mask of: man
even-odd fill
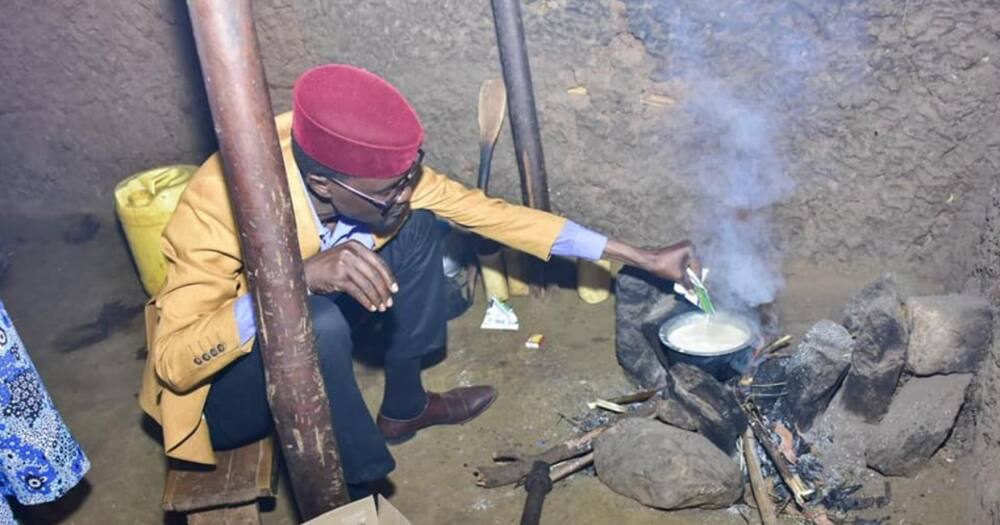
[[[307,71],[293,87],[293,111],[276,118],[309,293],[308,304],[315,330],[318,359],[328,393],[345,475],[352,496],[366,493],[366,485],[384,477],[396,466],[385,442],[404,441],[426,426],[464,423],[485,411],[497,396],[493,386],[472,386],[439,393],[425,392],[420,379],[422,358],[445,345],[446,327],[440,230],[435,224],[439,217],[545,260],[552,255],[616,259],[672,280],[683,280],[686,267],[694,263],[692,246],[686,242],[654,251],[639,249],[607,238],[554,215],[489,198],[443,176],[422,163],[423,128],[413,108],[393,86],[370,72],[346,65],[326,65]],[[253,297],[248,293],[237,233],[218,155],[214,155],[196,172],[163,234],[162,246],[168,265],[166,282],[147,311],[148,358],[140,400],[143,409],[161,423],[168,456],[203,463],[214,463],[213,451],[241,446],[269,434],[270,423],[260,351],[255,338]],[[386,382],[382,404],[376,422],[366,408],[352,371],[352,337],[378,317],[383,331]]]

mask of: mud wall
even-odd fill
[[[997,63],[1000,6],[989,1],[884,0],[807,4],[784,1],[537,0],[525,2],[524,9],[554,208],[574,219],[638,243],[660,243],[686,235],[696,212],[689,199],[714,129],[688,110],[695,86],[678,79],[672,69],[690,49],[679,47],[675,36],[685,23],[702,45],[704,70],[751,107],[763,107],[781,124],[773,139],[784,170],[798,183],[794,196],[772,207],[775,238],[788,255],[831,263],[903,267],[938,277],[953,277],[967,271],[988,197],[988,183],[1000,164],[1000,130],[995,125],[1000,84]],[[5,3],[0,10],[8,30],[0,34],[0,81],[6,90],[0,104],[0,209],[5,213],[57,213],[82,209],[109,213],[112,186],[129,172],[166,162],[200,162],[214,145],[183,4],[168,0],[140,0],[127,5],[100,0],[92,2]],[[379,0],[347,6],[322,0],[269,0],[254,3],[275,110],[287,110],[292,81],[307,66],[328,61],[354,62],[388,77],[412,99],[427,126],[429,161],[470,182],[477,162],[475,103],[480,82],[499,75],[489,2],[453,0],[398,2]],[[515,200],[519,195],[508,131],[500,139],[493,185],[497,193]],[[789,34],[820,47],[814,65],[774,75],[776,59],[795,49]],[[789,83],[806,96],[783,99]]]
[[[135,2],[57,0],[52,2],[3,2],[0,6],[4,29],[0,34],[0,83],[3,87],[0,110],[0,211],[41,214],[81,210],[108,212],[113,209],[112,192],[115,183],[129,173],[164,163],[198,161],[212,146],[211,128],[200,77],[192,74],[197,69],[185,4],[166,0]]]
[[[975,487],[971,495],[971,507],[975,525],[988,525],[1000,522],[1000,478],[996,474],[1000,469],[1000,178],[994,184],[991,194],[991,205],[987,211],[975,258],[975,265],[967,285],[970,291],[981,293],[990,298],[994,308],[995,325],[992,348],[977,374],[971,399],[972,403],[974,424],[973,453],[977,461],[977,469],[974,473]]]

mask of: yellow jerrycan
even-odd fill
[[[191,165],[172,165],[152,169],[135,174],[120,182],[115,189],[116,213],[122,225],[144,289],[151,296],[156,294],[163,285],[166,271],[166,262],[160,250],[160,237],[191,177],[198,167]]]
[[[579,297],[588,304],[599,304],[608,298],[610,294],[610,285],[612,270],[611,261],[605,260],[591,261],[580,259],[577,264],[577,289]]]

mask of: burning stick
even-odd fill
[[[787,460],[772,442],[768,431],[757,413],[750,404],[746,403],[743,407],[749,426],[768,455],[782,479],[790,490],[797,504],[805,509],[806,499],[814,494],[815,490],[807,486],[793,469]]]
[[[753,432],[749,427],[743,434],[743,450],[751,483],[751,487],[763,525],[777,525],[777,520],[774,504],[770,497],[769,491],[761,470],[760,460],[757,454]]]
[[[795,473],[790,464],[772,441],[769,433],[758,413],[750,401],[742,405],[748,421],[748,426],[767,453],[782,480],[790,490],[796,503],[801,510],[801,515],[814,525],[834,525],[827,515],[827,510],[822,504],[809,504],[806,500],[814,494],[815,490],[810,487]]]

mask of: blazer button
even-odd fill
[[[215,347],[218,352],[221,353],[225,351],[225,345],[222,343],[220,343]]]
[[[199,365],[199,367],[202,363],[202,362],[201,358],[197,357],[195,357],[194,360],[193,359],[195,365]]]
[[[212,347],[209,352],[212,357],[219,355],[217,354],[219,353],[217,348],[216,347]]]
[[[204,353],[203,353],[201,357],[204,362],[210,361],[211,357],[208,352]]]

